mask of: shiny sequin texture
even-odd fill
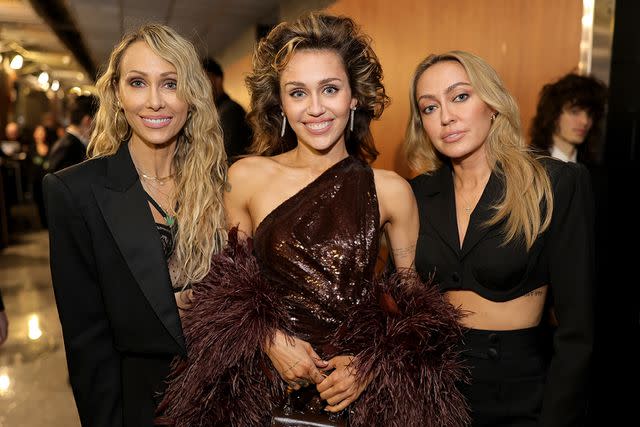
[[[372,169],[367,164],[351,156],[336,163],[306,187],[273,210],[258,227],[254,236],[255,252],[268,279],[282,288],[283,300],[289,311],[295,334],[311,343],[319,352],[321,357],[331,351],[326,345],[331,333],[337,329],[349,310],[360,302],[363,292],[372,283],[379,246],[379,210]]]

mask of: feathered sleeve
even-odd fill
[[[237,228],[229,232],[229,242],[222,252],[213,257],[210,272],[202,282],[192,285],[192,304],[182,319],[188,354],[186,359],[175,358],[167,383],[167,388],[157,412],[156,425],[189,426],[242,426],[253,427],[268,424],[272,405],[281,399],[284,385],[262,348],[266,340],[273,339],[276,329],[288,331],[286,312],[280,303],[277,290],[262,277],[257,259],[252,255],[252,240],[239,240]]]
[[[379,281],[363,303],[353,309],[350,316],[336,336],[336,345],[341,346],[344,352],[357,355],[355,361],[359,378],[372,378],[371,382],[351,409],[350,426],[421,427],[443,426],[450,427],[467,425],[469,421],[467,405],[457,386],[467,378],[467,370],[460,364],[458,351],[462,336],[462,328],[459,322],[463,313],[444,300],[437,287],[430,283],[423,283],[414,271],[406,271],[388,275],[386,279]]]

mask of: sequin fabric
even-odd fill
[[[338,328],[350,309],[361,302],[363,292],[373,279],[379,246],[379,210],[372,169],[365,163],[351,155],[336,163],[303,189],[274,209],[259,225],[254,236],[255,253],[261,264],[266,277],[281,288],[283,301],[288,310],[294,331],[298,337],[311,343],[322,358],[333,351],[326,345],[331,333]]]

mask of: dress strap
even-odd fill
[[[165,220],[166,224],[170,227],[172,227],[174,223],[175,219],[173,216],[168,215],[160,205],[149,193],[145,191],[146,196],[148,200],[155,208],[161,215]]]

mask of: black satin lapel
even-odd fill
[[[162,245],[139,180],[127,189],[123,191],[98,185],[93,186],[94,194],[107,224],[135,279],[161,321],[180,346],[186,349],[178,312],[171,286],[169,274],[162,249]]]
[[[490,219],[494,212],[491,208],[500,200],[502,193],[502,188],[499,177],[492,173],[478,202],[476,207],[472,213],[463,243],[461,257],[464,258],[481,240],[488,232],[497,226],[488,227],[483,224]]]
[[[455,213],[455,207],[453,187],[453,183],[449,167],[441,167],[433,178],[435,186],[439,191],[436,192],[426,191],[433,194],[427,197],[423,214],[441,237],[456,253],[460,253],[460,248],[458,231]]]

